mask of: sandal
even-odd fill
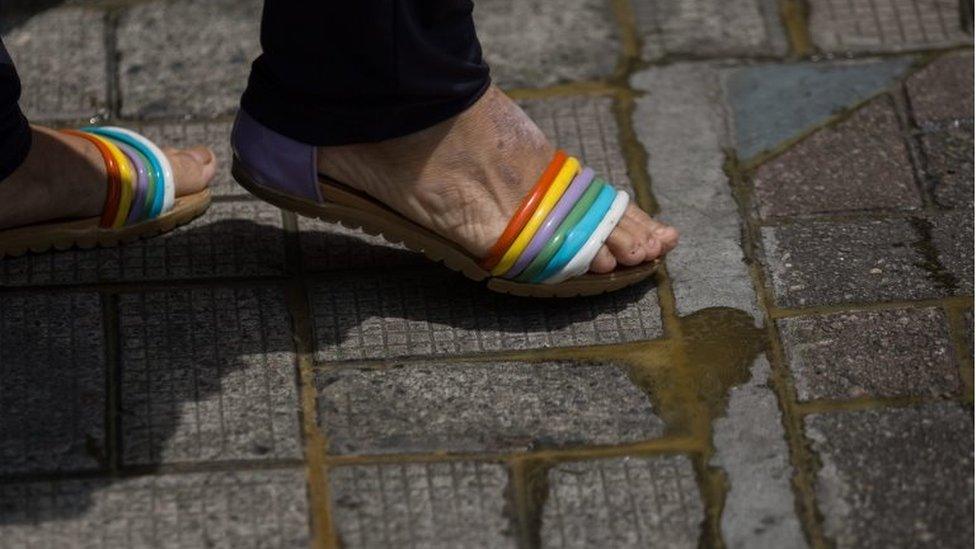
[[[578,160],[558,151],[529,194],[523,200],[500,237],[484,258],[475,258],[458,245],[413,222],[369,196],[317,172],[315,147],[298,142],[271,130],[241,111],[235,122],[231,140],[233,155],[232,173],[237,182],[254,195],[280,208],[381,236],[393,243],[400,243],[476,281],[487,280],[487,287],[493,291],[530,297],[568,297],[600,294],[632,285],[648,278],[657,270],[659,260],[632,267],[619,267],[611,273],[601,274],[587,273],[590,263],[624,214],[630,199],[628,194],[595,177],[591,169],[581,167]]]
[[[97,147],[105,163],[108,176],[108,190],[102,216],[83,219],[53,221],[0,230],[0,257],[21,255],[27,251],[43,252],[53,248],[63,250],[76,246],[85,249],[98,245],[108,247],[169,231],[201,215],[212,201],[209,188],[190,195],[175,197],[175,182],[172,168],[166,156],[152,141],[130,130],[116,127],[87,127],[80,130],[64,129],[63,133],[86,139]]]

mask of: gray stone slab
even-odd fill
[[[693,548],[698,546],[704,511],[691,463],[684,455],[683,456],[630,457],[580,462],[561,463],[548,471],[548,493],[542,513],[541,538],[543,547],[636,547]]]
[[[283,470],[151,476],[122,479],[69,480],[0,485],[0,547],[125,547],[130,548],[167,547],[308,547],[310,542],[309,515],[303,470]]]
[[[673,56],[720,57],[762,56],[781,56],[787,54],[787,43],[779,16],[779,8],[774,0],[735,0],[720,2],[705,0],[637,0],[633,4],[637,27],[643,42],[643,58],[649,62]]]
[[[974,145],[972,128],[968,130],[959,129],[927,134],[920,137],[924,153],[928,187],[936,204],[943,208],[971,208],[974,201]]]
[[[312,284],[312,302],[317,361],[390,358],[410,356],[443,356],[452,354],[626,342],[655,339],[661,335],[660,311],[654,286],[647,282],[605,295],[554,302],[542,300],[521,299],[492,292],[438,266],[433,265],[420,269],[404,269],[389,273],[344,273],[324,278]]]
[[[960,4],[955,0],[928,0],[921,2],[914,0],[808,0],[809,33],[814,45],[826,52],[895,52],[919,49],[927,49],[971,43],[971,37],[963,31],[959,8]]]
[[[729,145],[725,106],[722,100],[719,69],[707,63],[688,63],[653,69],[637,74],[633,80],[634,86],[649,93],[638,98],[634,119],[638,137],[648,152],[648,167],[655,196],[661,209],[660,218],[678,228],[682,244],[668,255],[667,262],[677,302],[678,313],[682,315],[711,306],[727,306],[747,311],[759,318],[752,284],[743,257],[738,211],[724,170],[725,150]]]
[[[877,220],[869,219],[831,222],[821,221],[806,221],[762,229],[765,268],[775,290],[777,306],[800,307],[842,303],[931,298],[969,294],[972,290],[972,223],[961,216],[938,216],[931,219],[922,218]]]
[[[939,58],[911,76],[906,83],[913,116],[923,126],[960,119],[971,121],[974,115],[973,98],[974,62],[972,49]]]
[[[620,444],[660,437],[666,425],[653,412],[649,398],[630,381],[626,367],[609,364],[577,364],[568,362],[530,363],[503,362],[499,363],[428,363],[380,369],[350,369],[318,373],[318,419],[325,432],[331,454],[371,454],[417,452],[502,452],[545,447]]]
[[[760,166],[754,176],[755,197],[760,216],[766,219],[777,217],[878,209],[918,209],[922,204],[908,152],[891,98],[881,96],[854,112],[851,117],[833,126],[819,130],[774,159]]]
[[[740,159],[749,159],[795,137],[833,115],[841,109],[853,106],[895,83],[909,69],[912,59],[907,57],[878,60],[760,65],[728,70],[725,81],[725,87],[734,123],[735,147]]]
[[[121,392],[123,460],[127,464],[143,464],[227,460],[297,459],[301,456],[295,376],[295,360],[289,318],[281,288],[220,288],[125,294],[119,296],[119,322],[121,338]]]
[[[304,269],[309,272],[316,272],[347,269],[372,269],[379,270],[424,265],[429,261],[422,255],[411,251],[401,244],[391,244],[382,237],[369,235],[360,230],[349,229],[337,224],[328,223],[320,220],[299,217],[300,239]]]
[[[105,417],[106,395],[106,363],[100,298],[96,293],[27,295],[7,294],[0,296],[0,430],[0,474],[90,470],[106,465]]]
[[[536,100],[521,100],[519,104],[556,146],[564,149],[569,154],[576,156],[586,165],[594,169],[598,175],[622,188],[630,188],[630,181],[618,136],[619,128],[613,113],[613,99],[609,97],[597,97],[577,96]]]
[[[784,349],[800,400],[939,395],[956,394],[960,389],[959,373],[943,311],[935,308],[869,311],[783,319],[778,321]]]
[[[242,198],[249,198],[253,196],[234,181],[231,175],[231,153],[229,139],[231,128],[231,122],[194,122],[189,121],[174,123],[153,123],[136,125],[135,129],[163,147],[186,148],[202,145],[208,146],[214,151],[217,161],[216,173],[210,187],[215,196]]]
[[[212,117],[236,111],[254,58],[259,54],[259,26],[261,15],[261,3],[257,0],[212,0],[205,2],[179,0],[136,4],[122,13],[118,25],[119,79],[122,116],[141,118],[196,116]]]
[[[605,79],[613,73],[620,53],[618,26],[609,4],[599,0],[571,0],[555,3],[544,0],[480,0],[474,3],[474,17],[485,58],[491,67],[493,81],[503,87],[543,87],[564,82]]]
[[[504,465],[488,462],[444,462],[440,463],[409,463],[337,467],[330,470],[329,476],[333,517],[341,545],[348,548],[385,547],[474,548],[489,547],[517,547],[516,530],[511,520],[506,497],[508,475]]]
[[[766,547],[799,548],[807,546],[795,508],[795,501],[790,482],[794,472],[789,459],[789,451],[776,396],[770,386],[771,369],[764,355],[752,365],[750,382],[731,389],[725,416],[714,421],[713,428],[713,441],[715,452],[710,464],[724,470],[728,480],[728,488],[721,519],[722,536],[727,547],[736,548]]]
[[[824,534],[840,548],[937,547],[970,547],[973,543],[973,428],[972,411],[954,403],[941,403],[917,408],[872,410],[819,415],[806,417],[806,432],[821,464],[817,477],[816,494],[819,510],[824,516]]]
[[[0,262],[0,284],[12,286],[78,284],[99,282],[186,279],[231,276],[271,276],[284,274],[284,245],[280,211],[262,202],[215,202],[204,215],[189,224],[162,235],[113,248],[99,248],[88,250],[49,251],[42,254],[29,254],[16,258],[6,258]]]
[[[108,98],[106,35],[106,15],[103,11],[80,7],[65,7],[43,11],[10,27],[4,25],[3,41],[13,59],[22,82],[21,107],[31,120],[65,120],[86,119],[108,111]]]

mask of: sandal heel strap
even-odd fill
[[[231,144],[236,160],[241,163],[260,185],[290,195],[322,203],[323,199],[319,190],[315,147],[295,140],[281,134],[263,125],[241,109],[237,115],[231,135]]]

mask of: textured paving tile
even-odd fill
[[[549,491],[542,514],[541,537],[543,547],[634,547],[697,548],[704,512],[690,461],[683,456],[658,456],[654,457],[631,457],[559,464],[548,471]]]
[[[242,459],[300,458],[300,450],[294,357],[289,318],[280,288],[256,289],[202,289],[120,295],[120,308],[123,460],[128,464],[135,464]]]
[[[410,356],[440,356],[461,353],[570,346],[655,339],[661,335],[660,313],[654,288],[646,283],[606,295],[555,302],[523,299],[498,294],[432,264],[428,268],[398,271],[393,273],[345,274],[327,278],[313,284],[311,296],[318,361],[387,358]]]
[[[428,261],[423,255],[413,252],[401,245],[391,244],[381,237],[369,235],[360,230],[349,229],[337,224],[328,223],[315,219],[300,217],[298,222],[304,267],[307,271],[312,272],[347,269],[390,269],[408,266],[424,265]]]
[[[247,276],[278,275],[284,273],[284,243],[279,210],[265,203],[253,202],[214,203],[204,215],[191,223],[166,234],[114,248],[104,248],[30,254],[0,261],[0,284],[13,286],[88,283],[110,281],[130,281]]]
[[[153,2],[134,5],[121,16],[118,28],[119,72],[122,113],[125,117],[196,116],[215,116],[236,111],[250,69],[250,64],[260,51],[258,43],[261,8],[258,0],[214,0],[203,2],[188,0]]]
[[[330,452],[340,454],[365,454],[444,451],[455,452],[493,452],[585,444],[621,444],[662,436],[665,424],[653,413],[648,397],[630,381],[625,367],[608,364],[539,363],[429,363],[381,369],[345,370],[317,374],[319,422],[326,432]]]
[[[967,51],[941,57],[913,75],[907,80],[906,85],[914,117],[921,125],[928,125],[941,121],[956,119],[972,119],[974,115],[973,98],[973,86],[974,72],[972,51]]]
[[[508,479],[505,467],[499,464],[476,462],[448,462],[444,463],[410,463],[341,467],[331,469],[329,475],[335,525],[343,547],[351,548],[374,547],[425,547],[438,548],[513,547],[517,546],[515,529],[509,518],[505,493]]]
[[[633,80],[634,86],[648,93],[638,98],[634,119],[638,138],[648,152],[648,168],[661,211],[659,217],[678,228],[683,244],[668,255],[667,263],[677,302],[678,312],[682,315],[710,306],[726,306],[748,311],[758,316],[752,284],[743,257],[738,213],[723,166],[725,162],[724,151],[729,145],[718,69],[706,63],[692,63],[652,69],[637,74]]]
[[[201,145],[209,146],[214,152],[218,163],[215,177],[210,186],[215,196],[249,198],[253,196],[231,178],[231,151],[229,141],[231,122],[189,122],[148,124],[136,125],[135,129],[162,146],[180,148],[186,148]]]
[[[71,471],[93,469],[100,466],[105,454],[104,414],[106,398],[106,363],[103,336],[101,302],[97,293],[80,294],[0,295],[0,474],[51,471]]]
[[[297,470],[151,476],[126,479],[71,480],[0,485],[0,548],[33,547],[308,547],[310,540],[306,491],[303,471]]]
[[[15,63],[23,88],[21,103],[26,115],[33,120],[53,119],[57,120],[86,119],[106,111],[108,103],[108,92],[105,41],[105,14],[98,10],[74,7],[66,7],[44,11],[9,29],[3,34],[3,41]]]
[[[720,2],[705,0],[637,0],[633,4],[638,30],[643,40],[643,58],[651,62],[672,55],[710,57],[759,55],[764,56],[781,56],[787,52],[786,39],[780,22],[776,2],[768,0],[735,0]]]
[[[958,369],[947,329],[945,316],[939,308],[925,308],[849,313],[799,318],[789,318],[778,321],[784,348],[800,400],[919,395],[945,395],[958,392],[960,383]]]
[[[816,488],[819,509],[825,516],[824,533],[841,548],[934,547],[970,547],[973,542],[973,412],[953,403],[942,403],[919,408],[848,412],[806,417],[806,432],[821,463]]]
[[[765,357],[761,357],[751,366],[751,379],[745,384],[730,390],[725,415],[713,422],[713,443],[716,451],[710,465],[721,468],[727,474],[729,489],[724,504],[721,522],[723,540],[729,548],[771,547],[798,548],[807,546],[796,513],[790,480],[794,473],[789,458],[789,451],[776,396],[770,386],[771,367]]]
[[[556,3],[545,0],[480,0],[474,3],[477,32],[484,51],[485,58],[491,67],[493,81],[503,87],[542,87],[564,82],[602,79],[611,75],[616,65],[620,49],[616,20],[608,3],[598,0],[568,0]]]
[[[896,82],[899,77],[908,70],[912,58],[903,57],[882,60],[761,65],[730,69],[726,72],[725,87],[734,124],[735,147],[740,159],[748,159],[766,150],[770,150],[835,114],[839,110],[857,104]]]
[[[887,96],[881,96],[857,111],[849,118],[834,126],[820,130],[758,169],[753,182],[760,215],[764,218],[858,210],[885,209],[914,209],[922,206],[908,152],[892,102]]]
[[[919,299],[968,294],[972,291],[972,220],[960,215],[944,215],[929,220],[924,218],[827,222],[809,221],[762,229],[766,270],[773,284],[778,306],[790,307],[900,299]]]
[[[971,208],[974,201],[974,143],[972,130],[963,129],[927,134],[920,137],[925,157],[928,187],[936,204],[944,208]]]
[[[613,100],[607,97],[569,97],[519,101],[519,104],[557,146],[578,157],[586,165],[594,169],[598,175],[622,188],[630,188],[630,183],[618,136],[618,126],[612,110]]]
[[[958,2],[953,0],[817,0],[809,0],[809,31],[813,43],[822,50],[830,52],[856,52],[861,51],[890,52],[941,47],[971,43],[971,37],[962,31]]]

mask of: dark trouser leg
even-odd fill
[[[413,133],[458,114],[475,102],[489,86],[489,75],[474,28],[471,0],[320,0],[312,3],[299,0],[265,0],[261,34],[263,54],[255,61],[241,105],[246,112],[271,129],[302,142],[320,146],[376,141]]]
[[[0,183],[8,176],[24,161],[30,148],[31,142],[31,132],[27,121],[20,109],[18,103],[21,91],[20,81],[13,65],[12,61],[0,39]]]

